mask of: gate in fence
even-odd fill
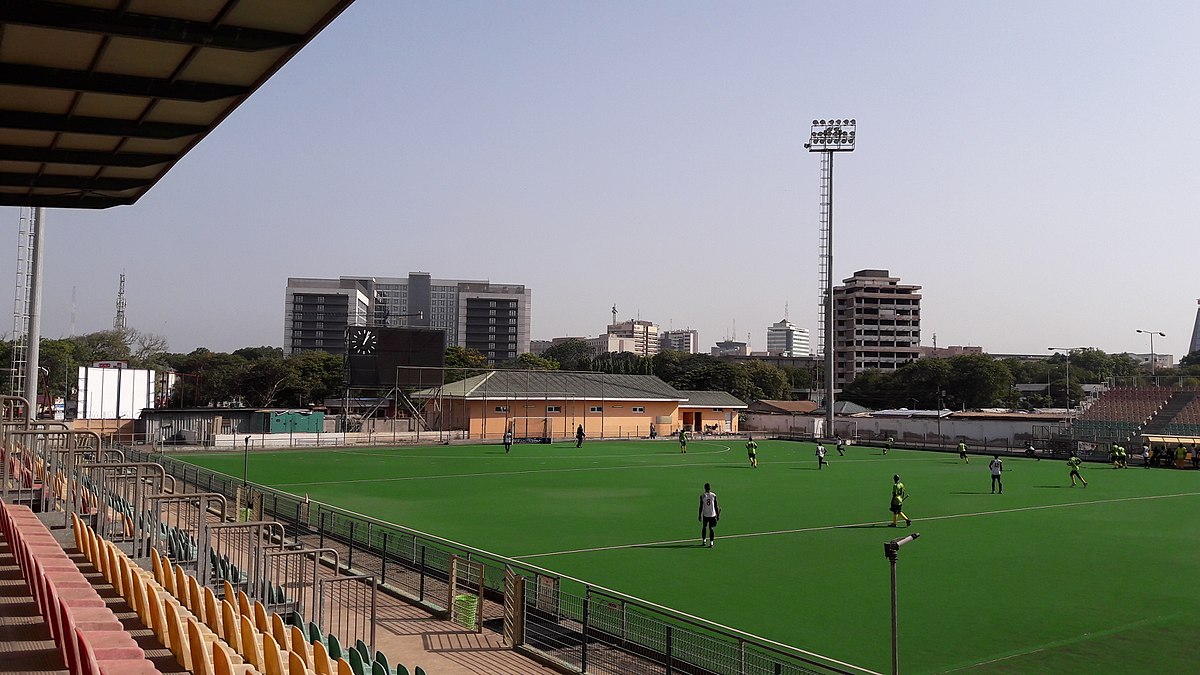
[[[360,639],[374,651],[376,644],[377,593],[378,587],[375,575],[343,575],[334,577],[323,577],[318,579],[317,622],[325,633],[337,635],[348,645]]]

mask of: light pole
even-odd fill
[[[821,204],[821,224],[820,269],[823,317],[822,339],[825,356],[825,387],[826,429],[824,436],[830,439],[834,434],[834,384],[835,380],[833,274],[833,158],[835,152],[852,152],[855,146],[856,134],[856,119],[822,119],[812,121],[809,142],[803,146],[810,151],[822,153]]]
[[[1073,440],[1073,421],[1072,410],[1070,400],[1070,380],[1069,373],[1070,357],[1073,352],[1087,349],[1084,347],[1049,347],[1049,351],[1057,352],[1061,351],[1066,353],[1066,402],[1068,425],[1071,430],[1071,435]]]
[[[898,560],[898,552],[901,547],[921,537],[920,533],[915,533],[906,537],[893,540],[884,543],[884,552],[890,564],[891,615],[892,659],[892,673],[895,675],[899,674],[898,661],[898,613],[896,568]]]
[[[1151,359],[1150,363],[1151,367],[1151,377],[1153,382],[1155,377],[1156,357],[1154,347],[1154,336],[1166,337],[1164,332],[1156,331],[1149,331],[1140,329],[1136,329],[1136,332],[1140,334],[1148,334],[1150,341]]]

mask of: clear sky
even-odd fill
[[[855,117],[859,148],[836,163],[835,280],[864,268],[882,268],[923,289],[922,344],[982,345],[987,351],[1045,353],[1048,346],[1094,346],[1109,352],[1150,350],[1138,328],[1165,332],[1155,351],[1183,356],[1200,295],[1200,136],[1197,132],[1200,5],[1194,2],[593,2],[403,2],[359,0],[133,206],[100,211],[48,211],[43,334],[52,338],[112,327],[119,274],[126,273],[129,326],[168,337],[172,351],[282,344],[285,280],[290,276],[406,276],[410,271],[531,286],[534,339],[602,333],[615,303],[621,316],[699,330],[702,347],[732,335],[764,350],[766,327],[784,316],[817,334],[819,158],[803,148],[813,118]],[[0,279],[14,279],[18,209],[0,209],[9,253],[0,255]]]

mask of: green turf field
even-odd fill
[[[830,445],[831,465],[818,472],[812,443],[759,441],[759,469],[749,468],[741,440],[691,441],[686,456],[669,440],[516,446],[508,456],[500,445],[252,452],[249,465],[250,480],[561,572],[764,637],[884,673],[890,669],[889,577],[882,542],[915,531],[922,539],[902,549],[899,563],[901,663],[904,672],[1104,673],[1195,672],[1200,625],[1200,472],[1084,465],[1089,487],[1070,487],[1065,461],[1005,458],[1004,495],[990,495],[989,457],[975,455],[966,466],[955,455],[852,447],[840,458]],[[715,548],[700,547],[697,499],[707,481],[719,496],[722,512]],[[904,505],[913,527],[887,528],[892,474],[899,472],[912,498]],[[242,453],[182,457],[226,474],[241,477]]]

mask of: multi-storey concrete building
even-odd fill
[[[524,285],[494,284],[487,281],[433,279],[429,273],[416,272],[405,278],[368,277],[342,277],[338,279],[288,279],[285,348],[290,354],[310,348],[341,354],[345,348],[345,328],[352,325],[405,326],[440,329],[446,333],[446,345],[456,345],[478,350],[493,364],[529,351],[531,290]],[[328,298],[335,293],[345,297],[340,314],[325,312],[319,328],[304,322],[305,317],[295,313],[320,298]],[[309,333],[316,330],[322,333],[319,339]],[[351,306],[351,291],[357,293]],[[313,297],[319,291],[325,294]]]
[[[728,339],[716,343],[710,350],[710,355],[719,357],[728,356],[750,356],[751,352],[749,343]]]
[[[797,326],[786,319],[767,327],[767,351],[768,355],[785,356],[807,356],[811,355],[810,336],[808,330]]]
[[[899,284],[899,278],[890,276],[888,270],[868,270],[856,271],[853,276],[844,280],[842,286],[833,287],[835,319],[835,332],[834,336],[836,387],[843,387],[864,370],[892,370],[918,357],[920,345],[920,286]]]
[[[669,350],[687,353],[698,353],[699,349],[698,332],[692,329],[684,329],[680,330],[672,330],[664,331],[660,336],[660,346],[662,350]]]
[[[359,280],[347,278],[334,279],[289,278],[285,298],[285,325],[284,346],[287,353],[314,350],[342,354],[346,347],[346,327],[353,325],[366,325],[370,316],[371,300],[370,289]]]
[[[631,338],[634,342],[633,353],[647,357],[657,354],[660,350],[659,329],[658,325],[648,321],[638,320],[627,320],[627,321],[610,324],[607,329],[607,334],[620,338]]]

